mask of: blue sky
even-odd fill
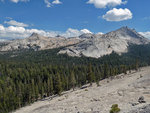
[[[26,37],[31,34],[32,31],[37,31],[37,32],[47,36],[52,35],[61,34],[65,36],[69,36],[78,35],[85,32],[89,32],[96,33],[101,32],[105,33],[114,30],[123,26],[128,26],[132,28],[135,28],[138,32],[142,32],[146,37],[149,37],[150,32],[150,14],[149,10],[150,10],[149,6],[150,2],[149,0],[130,0],[126,1],[122,0],[0,0],[0,37],[5,38],[22,38]],[[14,34],[12,37],[10,34],[12,31]],[[19,34],[16,33],[19,32]]]

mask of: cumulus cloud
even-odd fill
[[[120,8],[120,9],[113,8],[113,9],[109,11],[104,15],[103,14],[103,19],[107,20],[108,21],[121,21],[125,20],[132,19],[132,13],[129,9],[125,8],[125,9]]]
[[[97,35],[103,35],[105,33],[101,32],[98,32]]]
[[[62,36],[67,37],[75,37],[85,33],[93,33],[91,32],[87,29],[83,29],[81,30],[69,28],[66,32],[61,34]]]
[[[10,1],[15,3],[22,2],[27,2],[31,0],[10,0]]]
[[[31,29],[27,29],[23,27],[19,27],[15,26],[4,27],[3,25],[0,25],[0,36],[1,38],[5,38],[8,39],[6,38],[12,39],[21,38],[25,38],[29,36],[33,33],[37,33],[44,36],[48,36],[52,37],[57,35],[57,32],[52,31],[48,32],[44,31],[45,30]]]
[[[97,8],[106,8],[107,6],[112,7],[123,4],[124,4],[128,1],[116,0],[90,0],[86,3],[91,4],[95,4],[93,5]]]
[[[51,3],[56,4],[61,4],[63,3],[58,0],[55,0]]]
[[[93,33],[87,29],[83,29],[81,30],[80,30],[82,34],[85,33]]]
[[[5,21],[4,23],[6,24],[15,26],[20,27],[28,27],[29,25],[19,22],[18,22],[14,20],[9,20],[11,21]]]
[[[25,28],[21,27],[19,27],[9,26],[6,30],[8,31],[6,32],[11,32],[11,33],[15,32],[16,33],[24,33],[25,32]]]
[[[0,24],[0,31],[4,31],[5,30],[4,26]]]
[[[148,32],[138,32],[145,37],[150,39],[150,31],[146,31]]]
[[[63,3],[58,0],[53,0],[55,1],[51,2],[48,0],[44,0],[44,1],[46,5],[46,7],[50,7],[54,5],[52,4],[61,4]]]
[[[44,36],[53,37],[59,35],[57,34],[67,37],[73,37],[78,36],[84,33],[92,33],[89,30],[85,29],[79,30],[70,28],[66,31],[65,32],[53,31],[47,31],[36,29],[27,29],[23,27],[14,26],[10,26],[6,27],[2,25],[0,25],[0,36],[2,39],[6,38],[4,39],[9,39],[24,38],[28,37],[33,33],[37,33]]]

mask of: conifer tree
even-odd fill
[[[88,84],[89,82],[91,87],[92,86],[93,78],[94,80],[94,75],[92,71],[92,65],[90,64],[89,63],[87,76]]]
[[[58,72],[55,76],[55,93],[59,95],[61,95],[62,89],[62,85],[59,73]]]
[[[34,79],[32,79],[31,83],[32,81],[31,85],[32,91],[32,97],[31,95],[32,100],[30,101],[34,102],[35,100],[35,90]]]
[[[50,95],[52,95],[54,91],[53,82],[53,80],[51,76],[50,79]]]
[[[136,59],[135,68],[136,71],[138,71],[139,65],[139,61],[140,60]]]
[[[43,99],[44,93],[44,88],[45,87],[41,86],[41,99]]]
[[[52,77],[49,77],[47,83],[47,92],[48,96],[52,95],[53,93],[53,84]]]
[[[35,96],[36,102],[38,100],[39,96],[39,92],[38,85],[35,85]]]
[[[48,78],[47,83],[47,96],[50,96],[50,92],[51,94],[50,89],[50,78]]]
[[[104,66],[104,78],[103,79],[107,78],[109,75],[109,69],[108,64],[105,63]]]
[[[73,89],[74,92],[76,81],[74,73],[74,71],[71,72],[70,82],[71,86]]]

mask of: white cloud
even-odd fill
[[[46,7],[51,7],[53,3],[54,4],[61,4],[63,3],[58,0],[54,0],[52,3],[48,0],[44,0],[44,1],[46,5]]]
[[[21,36],[21,34],[23,34],[25,30],[23,27],[17,27],[13,26],[5,27],[2,25],[0,25],[0,37],[3,38],[12,38],[12,39],[16,37],[17,38]]]
[[[58,0],[55,0],[51,3],[56,4],[61,4],[63,3]]]
[[[19,27],[9,26],[6,30],[8,31],[6,32],[11,32],[11,33],[15,32],[16,33],[24,33],[25,32],[25,28],[21,27]]]
[[[10,1],[15,3],[22,2],[27,2],[31,0],[10,0]]]
[[[150,39],[150,31],[146,31],[148,32],[138,32],[145,37]]]
[[[83,29],[81,30],[80,30],[82,34],[85,33],[93,33],[87,29]]]
[[[59,0],[53,0],[53,2],[50,2],[50,0],[44,0],[44,1],[46,5],[46,7],[50,7],[54,5],[55,3],[55,5],[60,4],[61,4],[63,3]],[[29,2],[31,0],[8,0],[14,3],[23,2]],[[4,0],[0,0],[2,2],[6,1]]]
[[[43,31],[45,30],[31,29],[27,29],[23,27],[19,27],[15,26],[4,27],[3,25],[0,25],[0,36],[1,38],[5,38],[8,39],[6,38],[12,39],[21,38],[25,38],[29,36],[33,33],[34,33],[34,32],[44,36],[52,36],[52,37],[57,35],[57,32],[52,32],[54,31],[49,32]]]
[[[53,31],[47,31],[36,29],[27,29],[23,27],[19,27],[15,26],[4,27],[3,25],[0,25],[0,35],[1,39],[2,39],[6,38],[5,39],[9,38],[9,39],[24,38],[28,37],[33,33],[37,33],[44,36],[53,37],[59,35],[57,34],[67,37],[73,37],[78,36],[84,33],[91,33],[89,30],[85,29],[79,30],[70,28],[66,31],[65,32]]]
[[[93,5],[97,8],[106,8],[107,6],[112,7],[123,4],[124,4],[128,1],[116,0],[90,0],[86,3],[91,4],[95,4]]]
[[[12,2],[17,3],[20,1],[18,0],[11,0]]]
[[[46,5],[46,7],[51,7],[51,2],[50,4],[49,0],[44,0],[44,1]]]
[[[84,29],[80,30],[69,28],[66,32],[61,34],[62,36],[67,37],[75,37],[85,33],[93,33],[89,31],[90,30]]]
[[[101,32],[98,32],[97,35],[103,35],[105,33]]]
[[[5,21],[4,23],[6,24],[15,26],[20,27],[28,27],[29,25],[19,22],[18,22],[14,20],[9,20],[11,21]]]
[[[113,8],[113,9],[109,11],[104,15],[103,16],[104,19],[108,21],[121,21],[125,20],[132,19],[132,13],[129,9],[125,8],[125,9],[120,8],[120,9]]]
[[[0,31],[4,31],[5,30],[4,26],[0,24]]]

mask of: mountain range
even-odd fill
[[[141,45],[150,43],[150,40],[144,37],[137,32],[133,29],[127,27],[123,27],[121,28],[116,30],[105,34],[93,34],[89,33],[80,35],[82,36],[66,38],[61,36],[53,37],[48,37],[42,36],[36,33],[33,33],[30,37],[23,39],[18,39],[11,41],[3,42],[1,42],[5,44],[1,44],[0,49],[0,51],[10,51],[26,49],[31,49],[36,51],[50,49],[64,47],[57,53],[60,54],[67,54],[70,56],[78,56],[76,57],[84,56],[89,57],[98,58],[102,56],[112,54],[110,53],[115,52],[119,54],[123,53],[128,52],[128,48],[129,46],[134,44],[137,45]]]

